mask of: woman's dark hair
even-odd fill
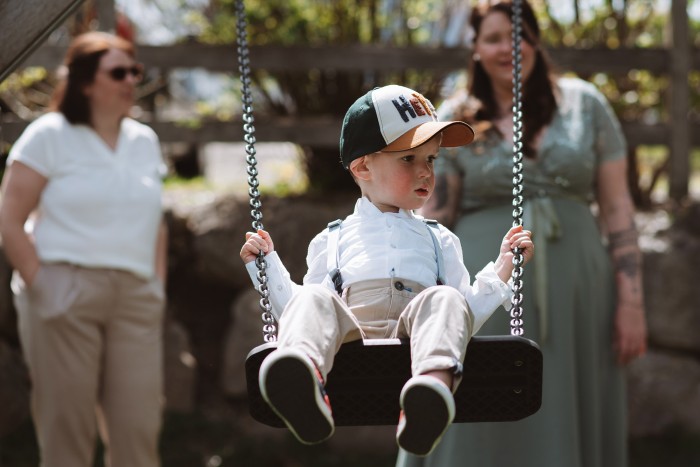
[[[555,77],[549,57],[540,45],[540,30],[533,10],[527,1],[522,0],[522,29],[523,39],[535,48],[536,52],[535,64],[531,74],[524,84],[522,101],[524,130],[523,149],[526,156],[535,157],[533,141],[541,129],[551,122],[557,107],[555,92]],[[480,62],[473,59],[469,66],[469,80],[468,89],[470,97],[475,100],[468,107],[463,116],[466,121],[482,127],[481,122],[491,122],[498,114],[498,109],[490,79]],[[496,3],[476,6],[471,13],[470,24],[475,34],[474,39],[478,38],[482,21],[487,15],[497,12],[512,18],[512,2],[507,0]]]
[[[52,97],[51,109],[61,112],[70,123],[91,125],[91,113],[89,100],[83,90],[94,81],[101,57],[111,49],[121,50],[134,58],[135,52],[132,43],[121,38],[104,32],[88,32],[75,37],[69,47],[64,60],[64,65],[66,73],[65,79],[57,86]]]

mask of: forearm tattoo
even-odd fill
[[[615,270],[625,275],[631,279],[635,278],[638,274],[640,270],[640,261],[639,256],[637,252],[629,252],[616,257],[615,260]]]
[[[640,272],[641,264],[639,252],[637,248],[638,244],[638,234],[633,222],[630,222],[631,227],[621,230],[609,233],[608,239],[609,241],[609,249],[614,261],[616,271],[625,275],[630,279],[635,279]]]
[[[638,243],[638,234],[635,228],[633,227],[625,230],[614,232],[610,232],[608,240],[609,240],[609,247],[611,251],[628,246],[636,246]]]

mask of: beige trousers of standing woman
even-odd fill
[[[305,352],[312,359],[325,380],[332,367],[335,355],[343,343],[361,339],[410,337],[412,364],[412,375],[418,375],[434,370],[460,370],[472,331],[474,318],[464,298],[458,290],[448,286],[434,286],[427,288],[417,283],[401,279],[385,279],[359,282],[344,290],[342,297],[322,285],[303,285],[288,303],[280,319],[279,325],[278,348],[295,347]],[[459,378],[455,378],[454,391],[459,383]]]
[[[32,413],[41,454],[41,467],[92,467],[96,444],[98,420],[106,451],[106,459],[111,467],[155,467],[159,465],[158,444],[163,401],[162,324],[165,298],[162,283],[156,279],[143,279],[125,271],[83,267],[61,263],[57,264],[42,264],[31,286],[27,287],[16,272],[12,284],[18,316],[21,343],[32,381]]]

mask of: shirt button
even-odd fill
[[[398,281],[394,283],[394,286],[396,290],[401,291],[405,289],[404,284],[400,281]]]

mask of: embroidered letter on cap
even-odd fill
[[[421,102],[418,97],[414,95],[416,97],[410,98],[410,102],[414,109],[417,115],[421,116],[426,114]]]
[[[408,113],[411,118],[416,118],[416,113],[413,107],[409,101],[402,95],[398,98],[401,102],[400,104],[396,99],[392,99],[392,102],[398,111],[402,118],[404,122],[409,122],[409,118],[406,114]]]
[[[428,115],[432,116],[433,115],[432,110],[434,110],[431,103],[420,94],[418,93],[414,93],[413,96],[421,103],[423,108],[424,108]],[[419,113],[419,115],[423,115],[425,113]],[[418,107],[415,104],[414,107]],[[412,98],[412,102],[414,101]]]

